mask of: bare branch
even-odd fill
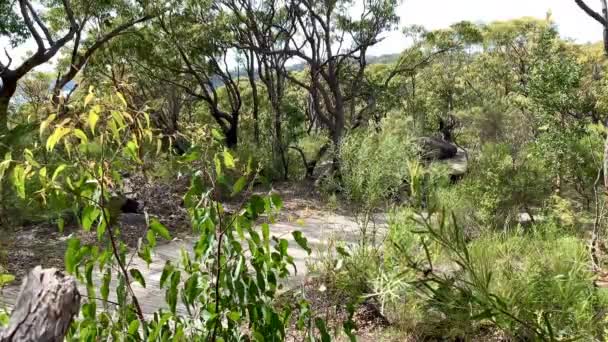
[[[21,13],[24,21],[26,25],[32,36],[36,42],[38,50],[37,51],[38,54],[41,54],[46,48],[42,39],[39,33],[36,29],[30,17],[29,12],[28,5],[31,6],[28,0],[19,0],[19,4]]]
[[[34,9],[32,5],[29,1],[26,1],[26,4],[32,15],[35,21],[43,32],[46,38],[49,43],[49,45],[53,45],[54,41],[47,26],[44,24]]]
[[[589,7],[584,1],[585,0],[574,0],[577,5],[585,12],[594,19],[599,22],[602,26],[607,27],[608,23],[605,18],[603,18],[600,14]]]

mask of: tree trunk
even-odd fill
[[[1,78],[2,83],[2,87],[0,89],[0,133],[5,130],[8,126],[8,112],[9,104],[11,99],[15,93],[17,88],[17,78],[13,71],[5,70]]]
[[[225,142],[226,142],[226,146],[231,149],[236,147],[238,143],[238,120],[233,120],[230,124],[226,131],[224,133],[226,137]]]
[[[66,276],[54,268],[46,269],[37,266],[31,271],[23,282],[19,296],[13,310],[8,327],[0,332],[0,342],[17,341],[37,341],[41,342],[62,341],[73,318],[79,312],[80,302],[80,296],[74,278]]]
[[[254,142],[259,145],[260,141],[259,119],[259,98],[256,80],[255,77],[255,57],[253,49],[246,57],[248,58],[248,62],[247,71],[249,81],[252,91],[253,108],[252,108],[254,131]]]

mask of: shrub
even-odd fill
[[[566,338],[592,339],[604,330],[603,322],[599,321],[601,307],[607,303],[608,295],[594,287],[585,242],[575,236],[564,234],[561,228],[551,223],[534,226],[532,232],[513,231],[505,234],[488,233],[468,243],[454,216],[447,216],[440,212],[419,217],[410,234],[417,232],[423,236],[416,238],[402,231],[402,240],[393,235],[395,245],[411,246],[399,249],[408,267],[418,272],[416,277],[409,282],[418,289],[416,293],[425,302],[426,322],[417,328],[427,330],[431,336],[473,337],[485,326],[490,325],[515,339],[529,339],[552,340]],[[417,239],[421,244],[408,243]]]
[[[408,175],[408,161],[415,159],[417,149],[412,136],[413,124],[409,118],[393,115],[384,119],[379,127],[371,126],[366,129],[350,133],[344,140],[339,151],[341,166],[342,187],[347,198],[365,208],[375,208],[396,194],[397,190],[402,186]]]
[[[443,190],[443,195],[439,196],[440,206],[453,209],[459,218],[465,220],[467,225],[475,225],[477,229],[510,227],[517,223],[521,211],[533,214],[533,210],[542,206],[551,193],[551,178],[544,165],[542,160],[535,158],[525,150],[513,155],[509,147],[501,144],[489,144],[484,146],[479,156],[472,161],[469,167],[470,171],[462,182],[453,189]]]
[[[145,217],[149,227],[132,255],[121,238],[118,208],[112,200],[112,192],[122,183],[121,171],[141,169],[147,160],[159,154],[154,142],[159,138],[149,126],[149,119],[145,113],[130,112],[121,94],[99,98],[92,88],[80,109],[89,111],[76,119],[55,123],[53,115],[41,124],[41,133],[45,138],[45,148],[50,152],[62,150],[56,165],[43,164],[30,157],[24,161],[10,160],[12,167],[12,184],[21,198],[38,196],[45,204],[52,200],[77,213],[79,225],[85,230],[97,230],[97,241],[84,244],[76,236],[69,239],[65,257],[65,269],[87,288],[78,318],[71,326],[67,340],[189,341],[194,340],[230,341],[248,339],[277,341],[285,339],[287,329],[293,322],[311,338],[318,334],[325,340],[329,337],[322,320],[315,319],[304,300],[287,308],[275,308],[275,299],[294,262],[287,252],[288,240],[271,237],[268,223],[257,226],[255,221],[263,216],[270,220],[283,203],[277,195],[246,196],[235,213],[229,213],[214,196],[220,186],[229,189],[232,197],[249,189],[255,178],[255,170],[246,166],[240,169],[234,156],[227,150],[218,148],[219,139],[211,140],[206,150],[196,146],[179,159],[180,163],[198,162],[192,169],[191,186],[183,201],[190,214],[194,231],[198,236],[193,252],[181,250],[181,260],[165,263],[160,280],[160,289],[165,291],[165,307],[149,316],[145,315],[133,289],[134,282],[145,288],[151,282],[130,262],[131,258],[141,258],[149,267],[152,262],[152,251],[160,239],[171,239],[169,231],[158,219]],[[304,250],[309,250],[306,240],[299,232],[294,232],[294,239]],[[33,178],[40,180],[38,189],[26,185],[26,181]],[[242,175],[233,180],[229,174]],[[0,312],[0,322],[6,318]],[[291,315],[299,307],[298,315]]]

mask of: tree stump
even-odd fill
[[[75,279],[62,273],[54,268],[46,269],[36,266],[27,276],[23,283],[17,300],[13,309],[8,327],[0,332],[0,342],[11,341],[38,341],[43,342],[62,341],[73,318],[79,312],[80,298]]]

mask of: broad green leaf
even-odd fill
[[[84,106],[87,107],[90,102],[94,99],[95,95],[93,92],[89,92],[85,98],[84,101]]]
[[[146,261],[146,262],[149,266],[152,262],[151,250],[149,245],[143,245],[138,252],[138,256],[143,260]]]
[[[43,134],[49,126],[52,121],[56,118],[56,114],[51,114],[46,119],[41,122],[39,132],[40,136],[44,135]]]
[[[74,135],[80,139],[81,143],[87,144],[88,142],[88,138],[87,136],[82,130],[78,129],[74,129],[73,132]]]
[[[271,196],[271,200],[274,207],[278,209],[282,208],[283,203],[281,198],[279,194],[275,193],[274,192]]]
[[[27,162],[31,165],[35,167],[40,167],[40,165],[34,158],[33,152],[29,149],[25,148],[24,151],[24,157]]]
[[[134,279],[143,287],[145,288],[146,286],[145,280],[143,276],[140,271],[134,268],[133,268],[129,270],[129,272]]]
[[[134,335],[138,331],[140,324],[139,320],[137,319],[135,319],[129,323],[128,332],[129,335]]]
[[[81,223],[85,231],[90,231],[91,228],[93,223],[98,219],[101,213],[101,210],[93,206],[87,206],[83,209],[81,217]]]
[[[100,290],[103,301],[107,301],[107,300],[109,296],[109,288],[112,276],[111,275],[111,270],[107,269],[104,274],[102,280],[102,282]]]
[[[89,112],[87,121],[90,129],[93,134],[95,133],[95,128],[98,121],[100,117],[99,116],[99,112],[98,108],[94,107],[89,111]]]
[[[10,160],[5,160],[1,162],[0,163],[0,179],[1,181],[4,176],[4,175],[8,169],[12,161],[9,159]],[[1,187],[1,182],[0,185]]]
[[[76,238],[70,238],[68,242],[68,246],[66,250],[64,259],[66,271],[71,274],[75,273],[77,262],[78,264],[79,259],[80,241]]]
[[[14,167],[13,172],[13,180],[12,178],[13,183],[18,195],[21,199],[25,199],[26,196],[25,191],[25,184],[26,172],[23,166],[19,164]]]
[[[163,269],[160,279],[160,283],[159,287],[162,288],[163,288],[165,282],[172,274],[174,270],[174,267],[169,260],[167,260]]]
[[[122,93],[118,92],[116,94],[120,100],[122,104],[126,109],[127,106],[127,102],[124,97]]]
[[[61,164],[55,169],[51,178],[51,181],[56,181],[56,180],[61,173],[67,168],[67,165],[65,164]]]
[[[129,141],[126,146],[126,150],[128,155],[134,160],[139,163],[140,161],[139,155],[138,154],[138,150],[139,148],[136,142],[134,141]]]
[[[216,174],[217,177],[221,177],[222,173],[222,169],[221,162],[217,155],[214,157],[214,161]]]
[[[149,248],[154,248],[156,245],[156,237],[155,233],[151,230],[148,230],[146,234],[146,238],[149,246],[151,247]]]
[[[238,311],[232,311],[228,314],[228,318],[232,320],[233,321],[238,323],[240,319],[241,315]]]
[[[57,224],[59,232],[62,233],[63,233],[65,225],[65,222],[63,217],[59,217],[57,220]]]
[[[298,231],[293,231],[292,234],[297,244],[302,248],[310,255],[312,251],[310,247],[308,245],[308,240],[303,236],[302,232]]]
[[[226,166],[226,167],[232,169],[236,167],[234,158],[228,149],[224,149],[223,154],[224,158],[224,162]]]
[[[167,240],[171,240],[171,237],[167,228],[155,218],[152,218],[150,222],[150,229],[160,236]]]
[[[5,327],[9,324],[10,318],[9,314],[5,311],[2,309],[0,309],[0,326]]]
[[[247,178],[243,176],[237,180],[233,186],[232,194],[231,195],[233,196],[239,193],[244,189],[247,184]]]
[[[14,281],[15,280],[15,276],[10,274],[0,274],[0,287],[4,286]]]
[[[211,131],[213,138],[217,140],[218,141],[222,141],[224,139],[224,135],[218,130],[214,128]]]
[[[52,151],[56,145],[56,144],[60,142],[61,139],[71,131],[71,129],[67,127],[61,127],[61,126],[56,128],[54,132],[49,137],[46,142],[46,148],[48,151]]]

